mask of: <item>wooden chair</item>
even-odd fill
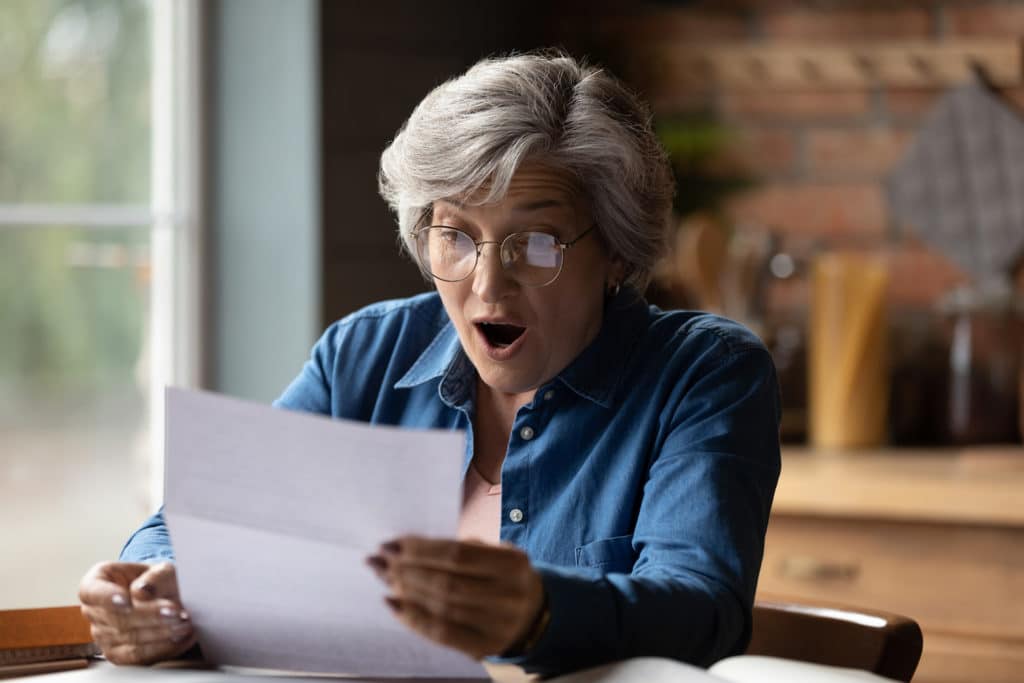
[[[764,601],[757,601],[754,606],[752,639],[746,654],[771,656],[841,667],[867,670],[884,677],[909,682],[919,662],[923,641],[922,632],[915,621],[906,617],[881,611]]]

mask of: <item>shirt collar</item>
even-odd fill
[[[645,328],[644,320],[647,310],[646,302],[631,288],[625,287],[605,304],[603,324],[596,337],[556,379],[579,395],[606,408],[612,408],[615,393],[621,382],[628,358],[635,347],[635,342]]]
[[[455,408],[465,403],[473,395],[476,372],[462,348],[453,324],[449,320],[443,327],[406,373],[394,385],[395,389],[411,388],[442,377],[438,392],[441,399],[447,406]]]
[[[612,405],[614,394],[621,381],[627,359],[643,329],[643,320],[647,307],[642,298],[632,289],[624,287],[620,293],[606,303],[602,325],[595,339],[555,379],[582,397],[609,409]],[[476,372],[462,348],[453,324],[449,320],[409,369],[394,385],[395,389],[410,388],[441,377],[439,395],[442,401],[451,407],[459,407],[471,398],[475,389]]]

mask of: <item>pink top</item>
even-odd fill
[[[494,544],[500,543],[501,495],[501,484],[492,484],[482,476],[475,465],[475,461],[471,461],[464,482],[463,501],[457,533],[458,540],[474,539]]]

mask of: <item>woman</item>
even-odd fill
[[[390,588],[389,604],[398,619],[427,637],[477,657],[494,656],[546,675],[640,655],[659,655],[705,665],[745,648],[768,514],[779,471],[777,384],[769,355],[753,334],[723,318],[688,312],[662,313],[639,298],[663,246],[672,190],[670,172],[641,103],[607,73],[559,54],[534,54],[484,61],[428,94],[381,157],[380,190],[396,214],[405,247],[435,286],[437,292],[371,306],[332,325],[313,349],[311,358],[276,406],[396,426],[466,429],[468,435],[462,520],[458,539],[392,538],[368,561]],[[144,663],[179,655],[194,644],[194,635],[177,592],[171,547],[159,512],[128,541],[119,562],[98,565],[82,580],[81,599],[96,640],[115,663]]]

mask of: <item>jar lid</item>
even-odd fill
[[[950,315],[962,313],[981,312],[998,314],[1011,313],[1024,316],[1024,299],[1015,289],[1009,278],[1004,276],[995,276],[986,280],[969,285],[960,286],[948,292],[938,303],[938,309],[941,313]]]

